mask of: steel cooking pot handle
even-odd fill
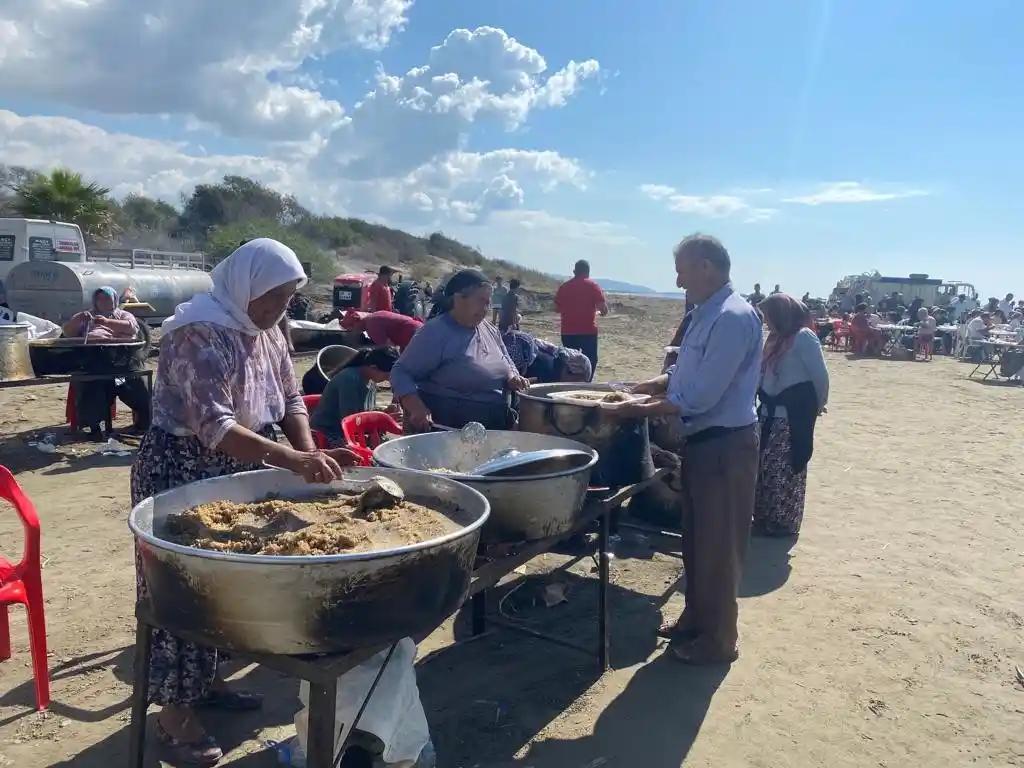
[[[591,423],[595,416],[599,418],[598,409],[584,409],[588,411],[581,421],[582,425],[580,429],[574,432],[569,432],[562,429],[558,423],[554,411],[556,404],[551,401],[545,405],[545,416],[547,421],[562,437],[571,438],[578,436],[588,429],[592,425]]]

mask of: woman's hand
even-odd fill
[[[108,325],[108,318],[98,315],[91,318],[92,325],[95,327],[104,327]]]
[[[516,374],[509,377],[507,384],[508,389],[514,392],[521,392],[526,390],[530,387],[530,381],[523,376]]]
[[[359,466],[360,462],[359,457],[353,452],[346,448],[339,448],[321,451],[332,459],[341,467]]]
[[[315,483],[322,484],[329,483],[341,477],[341,468],[338,462],[328,452],[320,451],[302,452],[296,451],[287,468],[300,475],[309,483]]]

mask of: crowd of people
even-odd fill
[[[989,338],[995,329],[1004,329],[1016,333],[1018,342],[1024,342],[1024,301],[1016,301],[1011,292],[1001,300],[992,297],[984,307],[979,307],[976,301],[962,294],[946,306],[928,306],[920,296],[907,301],[900,292],[895,292],[875,302],[869,295],[857,294],[852,298],[853,312],[845,312],[838,306],[826,307],[818,325],[819,338],[823,343],[844,337],[853,352],[869,356],[879,356],[885,352],[900,349],[929,360],[936,340],[941,339],[943,352],[951,355],[959,348],[965,350],[969,359],[979,358],[985,354],[984,346],[978,343]]]

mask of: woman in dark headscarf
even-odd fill
[[[777,293],[764,300],[760,306],[769,330],[764,349],[761,386],[758,393],[761,430],[759,471],[755,497],[754,530],[765,535],[790,536],[798,534],[803,518],[808,464],[813,451],[813,433],[817,417],[824,409],[829,395],[829,378],[820,342],[812,328],[812,317],[806,307],[792,295]]]
[[[491,282],[478,270],[463,270],[452,276],[447,282],[440,297],[436,295],[430,318],[414,337],[393,368],[391,374],[392,388],[406,414],[406,430],[427,430],[435,423],[458,429],[470,421],[480,422],[489,429],[512,429],[517,421],[515,412],[510,406],[509,393],[527,389],[528,383],[509,356],[496,327],[487,321],[490,313]]]

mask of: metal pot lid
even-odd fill
[[[547,449],[523,452],[513,450],[502,453],[478,465],[466,474],[472,476],[485,476],[500,473],[507,474],[512,468],[524,470],[526,474],[532,465],[557,459],[579,457],[581,461],[590,459],[590,454],[581,450],[571,449]]]

